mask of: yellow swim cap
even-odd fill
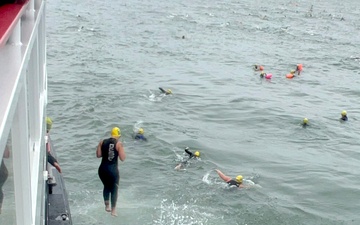
[[[242,183],[243,179],[243,176],[239,175],[238,175],[235,180],[237,181],[235,182]]]
[[[120,128],[116,127],[115,127],[113,128],[112,128],[111,132],[111,136],[116,137],[117,137],[117,138],[121,136],[121,132]]]
[[[306,118],[304,118],[303,121],[304,124],[307,124],[308,123],[308,119]]]
[[[265,72],[263,71],[259,74],[264,75],[265,75]]]
[[[346,116],[347,114],[347,113],[344,109],[341,113],[342,116]]]
[[[144,134],[144,129],[142,128],[141,127],[138,131],[139,134]]]
[[[172,94],[172,90],[170,89],[168,89],[167,92],[168,94]]]
[[[50,117],[46,117],[46,128],[48,133],[52,127],[52,119],[51,121]]]
[[[295,74],[296,71],[295,70],[291,70],[290,72],[291,74]]]
[[[200,157],[200,152],[199,151],[195,151],[194,154],[196,157]]]

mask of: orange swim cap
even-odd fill
[[[263,71],[265,69],[263,68],[265,67],[261,66],[259,67],[260,71]]]
[[[294,75],[290,73],[286,75],[287,76],[285,77],[290,79],[294,77]]]

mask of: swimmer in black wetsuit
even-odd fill
[[[307,118],[304,118],[302,124],[301,124],[303,128],[306,128],[308,125],[309,127],[308,120]]]
[[[193,158],[197,158],[200,157],[200,153],[199,151],[195,151],[193,154],[189,149],[189,147],[187,147],[186,146],[185,151],[189,156],[190,157],[180,163],[174,168],[177,170],[182,169],[187,165],[189,160]]]
[[[215,170],[218,174],[220,178],[222,178],[225,182],[229,184],[229,186],[235,186],[240,188],[244,188],[245,186],[241,183],[243,183],[243,177],[240,175],[238,175],[235,179],[231,179],[233,178],[227,176],[220,171],[221,170],[216,169]]]
[[[5,165],[3,160],[2,159],[0,166],[0,215],[1,213],[2,206],[4,195],[2,189],[2,187],[7,179],[8,177],[8,171]],[[4,151],[3,158],[9,158],[10,156],[10,152],[7,146],[6,146]]]
[[[112,216],[117,216],[116,211],[116,205],[118,193],[118,188],[120,176],[118,166],[118,158],[122,161],[124,161],[126,157],[123,145],[118,139],[119,139],[121,135],[121,131],[118,127],[114,127],[111,132],[111,137],[103,140],[99,142],[96,152],[96,156],[99,158],[102,157],[102,160],[98,170],[98,174],[104,186],[103,192],[103,196],[105,205],[105,211],[110,212]],[[111,193],[111,209],[109,203],[110,195]]]
[[[137,140],[140,140],[147,141],[147,139],[144,135],[144,129],[142,128],[141,127],[138,131],[138,132],[135,136],[134,138]]]
[[[341,114],[341,116],[340,120],[344,121],[348,121],[347,113],[344,109]]]
[[[160,91],[166,95],[172,94],[172,93],[171,89],[164,90],[163,88],[159,87]]]

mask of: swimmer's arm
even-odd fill
[[[126,157],[126,156],[123,145],[119,140],[116,145],[116,148],[119,154],[119,159],[122,161],[124,161]]]
[[[166,92],[163,88],[159,87],[159,89],[162,93],[166,93]]]
[[[218,174],[220,178],[222,178],[225,182],[229,182],[231,179],[231,178],[222,173],[220,170],[216,169],[215,170]]]
[[[185,152],[190,155],[191,158],[193,155],[194,154],[187,149],[185,149]]]
[[[98,158],[102,157],[101,148],[103,141],[100,141],[97,147],[96,154],[97,158]]]

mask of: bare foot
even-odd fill
[[[110,212],[111,212],[110,206],[108,205],[106,206],[105,207],[105,211]]]
[[[111,211],[111,215],[115,217],[117,217],[118,216],[115,209],[112,209]]]

